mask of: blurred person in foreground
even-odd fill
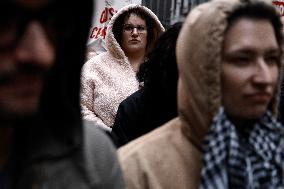
[[[119,10],[110,20],[106,36],[106,44],[107,52],[102,53],[87,61],[83,67],[82,74],[82,79],[81,102],[83,119],[90,120],[96,122],[96,125],[109,132],[111,131],[115,118],[119,104],[127,97],[139,89],[139,82],[136,76],[140,65],[146,61],[148,55],[160,34],[164,31],[164,29],[157,17],[151,10],[144,6],[134,4],[130,4]]]
[[[120,160],[128,188],[177,188],[181,189],[196,188],[213,189],[242,188],[284,188],[284,165],[284,132],[283,127],[276,119],[276,111],[278,103],[283,42],[282,27],[279,14],[270,1],[260,0],[212,0],[193,9],[187,18],[180,33],[177,43],[177,58],[179,74],[178,89],[178,112],[179,116],[158,129],[126,145],[119,150]]]
[[[84,60],[86,42],[92,14],[92,0],[88,0],[83,2],[46,0],[2,0],[0,4],[0,122],[0,189],[49,189],[64,188],[68,189],[107,188],[124,188],[121,172],[115,154],[114,148],[103,132],[95,129],[91,123],[83,123],[80,114],[79,92],[80,82],[80,70]]]
[[[132,140],[149,132],[173,118],[177,116],[177,101],[176,96],[178,75],[175,50],[177,38],[182,25],[182,23],[176,23],[169,28],[159,37],[153,50],[149,56],[149,60],[142,64],[138,74],[144,82],[144,86],[139,90],[124,100],[119,106],[111,134],[113,140],[117,147],[124,145]]]

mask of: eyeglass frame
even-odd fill
[[[142,34],[147,32],[147,26],[141,25],[136,25],[136,26],[132,24],[124,24],[123,26],[123,30],[124,32],[133,33],[135,28],[136,28],[137,32],[137,33]],[[128,28],[130,29],[127,29]]]
[[[2,30],[0,33],[1,35],[5,35],[5,33],[8,33],[14,30],[13,36],[11,40],[7,42],[0,43],[0,52],[4,52],[9,51],[15,49],[18,43],[25,31],[28,24],[32,21],[38,21],[44,29],[50,39],[54,43],[58,40],[54,38],[67,38],[73,35],[72,31],[65,30],[67,22],[61,22],[64,19],[61,18],[63,14],[59,15],[58,10],[61,7],[52,3],[41,9],[37,10],[30,10],[20,6],[14,3],[6,3],[7,11],[14,7],[15,12],[10,14],[7,19],[6,17],[0,20],[0,29]],[[56,32],[52,34],[47,30],[47,26],[52,32]],[[72,23],[68,22],[68,24],[72,29]],[[61,23],[65,24],[64,26],[60,26],[63,24]],[[61,24],[57,24],[60,22]],[[1,41],[1,37],[0,40]]]

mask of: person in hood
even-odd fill
[[[84,119],[94,121],[99,126],[107,131],[111,131],[119,104],[127,97],[139,89],[139,82],[136,76],[139,66],[143,63],[159,35],[164,31],[164,29],[157,17],[151,10],[143,6],[134,4],[131,4],[122,8],[114,15],[109,23],[106,38],[106,44],[107,52],[98,55],[86,62],[83,68],[81,86],[82,84],[81,97],[82,114]]]
[[[178,89],[178,117],[172,120],[161,127],[119,149],[119,156],[127,187],[132,188],[177,188],[181,189],[196,188],[216,189],[229,188],[283,188],[284,165],[284,133],[283,126],[277,121],[276,111],[277,107],[283,44],[282,25],[279,14],[270,1],[262,0],[213,0],[193,8],[186,20],[178,38],[176,50],[179,74]]]
[[[150,54],[148,60],[143,64],[142,64],[138,74],[144,82],[144,86],[140,89],[125,99],[119,106],[111,134],[112,139],[118,148],[133,140],[147,133],[168,121],[177,116],[177,94],[176,96],[178,74],[176,60],[176,55],[175,50],[177,38],[182,25],[180,22],[171,26],[159,37],[154,48]]]
[[[50,188],[54,189],[113,188],[125,188],[118,162],[115,155],[115,149],[103,132],[94,128],[91,123],[83,123],[81,117],[79,92],[80,84],[80,70],[83,64],[87,39],[92,15],[92,0],[87,0],[83,2],[46,0],[3,0],[0,4],[1,13],[0,24],[0,189],[7,189],[46,189]],[[81,14],[73,14],[77,11]]]

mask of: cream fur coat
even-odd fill
[[[131,4],[123,8],[113,16],[109,24],[106,39],[106,45],[107,51],[94,57],[87,61],[83,67],[81,77],[81,99],[82,115],[84,120],[94,121],[96,125],[110,131],[114,121],[119,104],[127,97],[138,90],[139,84],[136,78],[136,74],[132,68],[128,59],[115,38],[112,29],[112,27],[117,18],[123,13],[134,8],[139,8],[147,14],[153,19],[155,24],[154,29],[155,35],[160,35],[164,30],[164,29],[157,17],[150,9],[140,5]]]

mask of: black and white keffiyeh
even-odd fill
[[[249,132],[247,137],[243,137],[237,130],[227,117],[222,107],[214,119],[209,131],[204,141],[203,146],[204,153],[203,156],[203,166],[201,174],[201,184],[199,189],[236,189],[243,188],[248,189],[263,188],[267,189],[271,188],[275,189],[284,188],[284,130],[282,125],[272,116],[271,112],[267,111],[262,118]]]

